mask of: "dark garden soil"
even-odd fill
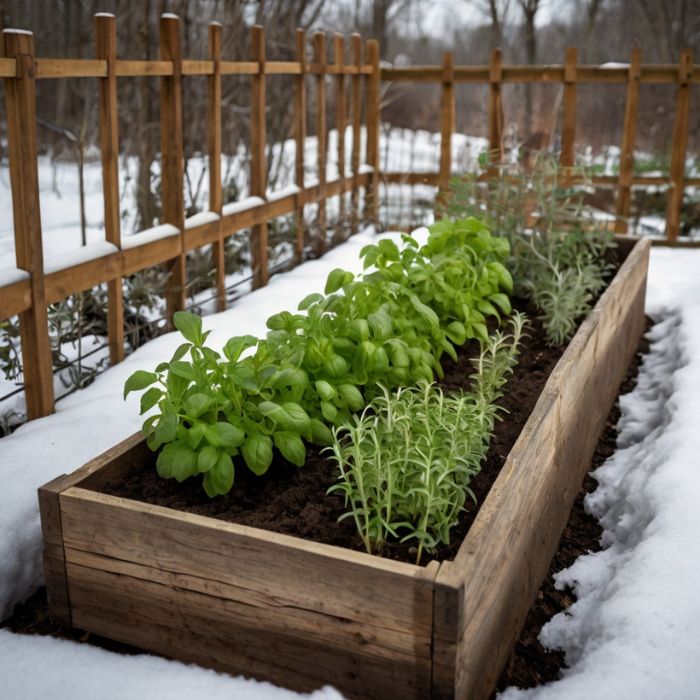
[[[183,483],[159,478],[152,464],[139,465],[129,477],[109,482],[101,489],[105,493],[307,539],[358,550],[365,549],[351,518],[337,522],[346,510],[342,495],[326,495],[327,490],[337,481],[337,468],[334,462],[318,448],[309,446],[305,467],[300,469],[287,463],[278,454],[264,478],[256,477],[239,462],[236,466],[236,479],[232,491],[225,496],[209,499],[204,492],[199,478],[192,478]],[[485,464],[470,485],[476,497],[476,503],[471,503],[455,528],[451,544],[440,548],[432,556],[424,555],[422,564],[433,558],[444,560],[454,556],[533,408],[550,374],[565,348],[546,345],[543,329],[534,309],[522,300],[515,306],[525,312],[530,320],[527,336],[522,344],[518,364],[499,402],[506,412],[497,424]],[[471,361],[478,351],[478,344],[474,341],[459,350],[457,363],[448,358],[442,360],[445,376],[441,384],[446,390],[468,389],[473,368]],[[387,544],[383,553],[388,558],[414,563],[416,556],[415,544],[409,543]]]

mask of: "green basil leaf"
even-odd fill
[[[196,450],[204,437],[206,432],[206,425],[198,422],[191,427],[187,432],[186,439],[188,444],[191,449]]]
[[[454,343],[458,345],[462,345],[466,342],[467,336],[467,332],[464,324],[458,321],[453,321],[446,327],[446,333],[449,339]]]
[[[497,306],[506,314],[510,314],[512,310],[509,298],[505,294],[501,293],[494,293],[489,296],[489,301]]]
[[[179,446],[174,443],[170,443],[163,448],[159,454],[156,462],[157,472],[160,477],[165,479],[172,478],[173,474],[173,461],[174,455]]]
[[[336,406],[330,402],[322,401],[320,405],[322,414],[325,420],[333,425],[338,412]]]
[[[342,400],[351,411],[360,411],[364,406],[364,400],[362,395],[358,388],[350,384],[341,384],[338,388],[338,392]]]
[[[301,467],[304,465],[306,452],[303,442],[297,433],[286,431],[274,433],[273,438],[275,445],[285,459],[296,466]]]
[[[333,438],[331,430],[321,421],[318,419],[311,419],[310,424],[310,431],[311,441],[314,444],[323,446],[332,444]]]
[[[252,472],[259,476],[265,473],[269,467],[272,461],[272,442],[269,436],[257,434],[248,437],[242,445],[241,452],[248,467]]]
[[[177,449],[174,451],[172,461],[172,475],[179,483],[194,475],[197,471],[197,455],[195,451],[183,445],[178,445]]]
[[[436,313],[428,306],[422,302],[415,296],[411,295],[410,301],[415,310],[427,321],[434,327],[439,327],[439,319]]]
[[[209,445],[206,445],[198,452],[197,467],[198,472],[203,473],[207,472],[213,468],[218,461],[220,453],[216,448]]]
[[[298,310],[307,310],[310,306],[323,300],[323,296],[319,293],[313,293],[308,295],[300,302],[298,306]]]
[[[346,278],[346,272],[339,268],[335,268],[329,275],[325,287],[325,294],[331,294],[339,290],[345,282]]]
[[[247,335],[243,336],[237,336],[229,339],[226,343],[223,350],[224,354],[229,361],[236,362],[244,351],[248,348],[255,346],[258,342],[258,339],[251,335]]]
[[[141,397],[140,404],[140,414],[144,414],[154,406],[160,399],[163,395],[163,392],[160,388],[152,387],[145,392]]]
[[[210,470],[205,473],[203,480],[203,486],[205,491],[210,498],[228,493],[232,488],[234,480],[234,466],[230,456],[221,452],[216,463]]]
[[[344,377],[348,372],[348,365],[346,360],[340,355],[333,353],[329,360],[326,361],[323,365],[323,369],[330,377],[339,378]]]
[[[141,370],[137,370],[126,380],[124,388],[124,399],[132,391],[138,391],[146,388],[158,380],[157,374]]]
[[[176,361],[180,360],[185,356],[192,346],[192,343],[184,343],[179,346],[174,353],[170,361]]]
[[[178,416],[174,413],[170,412],[162,415],[155,430],[155,438],[162,443],[172,442],[175,438],[178,425]]]
[[[222,422],[218,422],[206,428],[205,436],[210,445],[228,450],[233,450],[239,446],[245,440],[245,433],[239,428],[229,423]]]
[[[203,340],[202,335],[202,318],[190,312],[183,311],[179,311],[174,313],[173,320],[174,325],[189,342],[195,345],[201,345]]]
[[[331,384],[324,380],[318,380],[315,384],[316,390],[320,398],[324,401],[333,401],[336,397],[336,391]]]
[[[248,365],[240,364],[233,367],[229,372],[229,376],[233,379],[234,383],[249,392],[254,393],[258,392],[260,387],[257,382],[256,374],[253,368]]]
[[[207,411],[210,407],[212,402],[212,398],[201,392],[199,392],[192,395],[185,401],[184,406],[185,411],[191,418],[197,418]]]
[[[171,373],[177,376],[191,381],[195,381],[195,374],[193,366],[190,363],[181,361],[170,362],[169,368]]]

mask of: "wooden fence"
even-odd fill
[[[124,358],[123,277],[156,265],[167,264],[170,272],[166,294],[168,315],[186,306],[186,252],[212,244],[218,309],[225,309],[224,239],[241,230],[251,229],[251,252],[254,288],[268,282],[268,221],[292,213],[296,220],[295,261],[303,260],[304,205],[318,204],[318,254],[324,252],[327,198],[350,192],[350,219],[353,232],[360,226],[359,198],[364,191],[364,219],[377,222],[379,182],[428,183],[446,190],[451,172],[451,137],[455,127],[455,82],[486,83],[490,86],[488,106],[489,144],[497,159],[502,157],[504,117],[501,98],[501,84],[512,82],[563,83],[564,92],[561,164],[573,166],[577,83],[627,83],[627,97],[619,177],[593,177],[594,184],[618,186],[618,230],[626,230],[631,186],[668,185],[668,240],[674,242],[678,238],[683,187],[700,184],[700,179],[684,178],[691,84],[700,82],[689,51],[683,51],[679,65],[641,65],[640,53],[634,50],[628,69],[577,65],[576,49],[568,49],[564,66],[504,66],[496,49],[488,67],[455,66],[452,55],[446,54],[443,65],[380,69],[378,43],[351,35],[352,61],[346,62],[343,36],[333,36],[333,62],[327,62],[326,34],[314,33],[311,62],[307,58],[305,32],[297,30],[297,61],[266,61],[263,28],[252,26],[250,61],[232,62],[221,59],[221,24],[209,26],[208,60],[188,60],[182,57],[180,19],[165,13],[160,21],[160,60],[121,60],[116,53],[116,19],[102,13],[95,15],[96,59],[37,59],[31,32],[10,29],[3,32],[5,58],[0,58],[0,77],[4,77],[16,256],[16,267],[0,275],[0,321],[19,314],[28,418],[46,415],[54,410],[52,362],[47,323],[47,305],[105,282],[108,287],[108,342],[112,364]],[[99,82],[99,116],[106,247],[98,257],[44,270],[39,194],[35,104],[36,80],[89,77]],[[121,238],[119,213],[117,79],[144,76],[160,77],[162,225],[131,236]],[[439,82],[442,86],[440,168],[438,173],[379,173],[380,85],[381,81]],[[221,80],[230,75],[249,76],[251,89],[251,135],[250,200],[228,212],[222,200],[221,161]],[[640,83],[677,84],[676,115],[669,177],[634,177],[632,167]],[[183,80],[187,75],[208,77],[209,213],[184,218]],[[289,76],[295,83],[294,103],[295,188],[279,196],[267,194],[265,154],[266,79],[268,75]],[[341,133],[352,126],[351,175],[346,177],[345,139],[338,138],[338,179],[326,181],[327,126],[326,76],[332,76],[335,92],[335,124]],[[304,179],[304,145],[306,137],[307,91],[305,76],[313,76],[318,145],[317,158],[318,182],[306,187]],[[364,164],[360,150],[362,125],[367,131]]]

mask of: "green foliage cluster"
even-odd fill
[[[597,295],[605,285],[610,268],[609,257],[615,245],[613,236],[607,231],[584,204],[585,184],[585,170],[577,169],[573,174],[583,179],[583,185],[573,186],[566,184],[554,157],[539,155],[530,172],[517,162],[491,167],[493,176],[482,182],[475,177],[452,180],[451,189],[452,193],[445,210],[448,216],[479,216],[494,234],[509,241],[511,253],[508,265],[516,281],[515,294],[530,298],[539,310],[550,344],[561,345],[573,335],[579,319],[589,311]]]
[[[517,361],[518,347],[523,331],[524,316],[515,314],[509,335],[497,330],[483,345],[481,355],[474,361],[475,370],[470,391],[446,394],[434,384],[422,380],[417,387],[399,389],[393,393],[385,388],[367,406],[360,416],[355,416],[349,424],[336,429],[331,452],[339,468],[339,482],[328,491],[342,494],[349,509],[343,518],[352,517],[368,553],[379,553],[388,539],[417,540],[417,564],[424,549],[430,551],[441,543],[449,544],[451,529],[455,526],[469,496],[474,496],[469,488],[470,479],[480,470],[499,410],[495,400]]]
[[[204,490],[210,497],[230,491],[234,477],[233,457],[240,454],[249,469],[260,476],[270,467],[275,447],[288,462],[301,466],[305,459],[305,441],[327,446],[332,440],[331,427],[347,424],[354,413],[362,410],[380,382],[389,388],[412,385],[442,376],[440,358],[445,351],[456,358],[455,346],[472,337],[486,337],[486,319],[511,311],[507,295],[513,283],[503,263],[508,255],[508,242],[494,238],[479,222],[469,219],[435,225],[426,247],[405,235],[403,251],[388,239],[362,250],[366,268],[373,265],[377,268],[359,276],[340,269],[331,271],[323,294],[310,294],[299,305],[299,313],[282,312],[269,317],[266,339],[245,336],[229,339],[221,354],[206,346],[200,317],[184,312],[176,313],[174,323],[185,339],[169,362],[162,362],[153,372],[137,371],[126,383],[125,392],[146,390],[141,399],[142,414],[157,406],[159,412],[146,419],[143,429],[152,450],[160,450],[157,462],[159,475],[180,481],[202,473]]]

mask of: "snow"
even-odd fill
[[[556,577],[557,587],[572,586],[578,599],[567,612],[557,615],[542,629],[541,638],[546,647],[564,649],[569,667],[560,680],[526,692],[510,688],[499,697],[507,699],[568,700],[634,698],[638,700],[698,697],[700,682],[700,554],[697,541],[700,530],[700,459],[697,448],[697,428],[700,421],[700,328],[696,322],[700,314],[700,251],[653,248],[647,298],[647,311],[657,322],[650,333],[651,349],[642,366],[636,389],[622,399],[618,451],[593,474],[600,485],[586,500],[586,507],[603,524],[602,551],[585,555]]]
[[[242,678],[236,678],[192,665],[188,665],[149,655],[127,656],[112,653],[99,648],[58,639],[15,635],[0,629],[0,668],[3,672],[3,697],[14,700],[43,700],[53,698],[116,700],[193,700],[199,698],[211,700],[289,700],[302,697],[314,700],[341,700],[342,696],[329,686],[305,696],[281,689],[270,684]]]
[[[277,201],[286,197],[298,194],[301,191],[299,187],[295,185],[289,185],[287,186],[272,192],[268,192],[267,197],[267,201],[272,202]]]
[[[175,226],[171,224],[161,224],[161,225],[150,228],[129,236],[122,239],[122,249],[130,249],[155,241],[165,238],[179,235],[179,229]]]
[[[215,212],[208,211],[204,212],[201,212],[189,217],[185,221],[185,229],[189,229],[215,222],[220,220],[220,216]]]
[[[26,271],[15,267],[2,267],[0,270],[0,287],[7,286],[30,278],[30,274]]]
[[[105,241],[100,241],[72,250],[50,256],[44,260],[44,268],[45,274],[51,274],[58,271],[118,252],[117,246]]]
[[[231,215],[237,213],[265,204],[265,201],[262,197],[252,196],[237,202],[233,202],[223,205],[222,211],[222,215],[225,216]]]

